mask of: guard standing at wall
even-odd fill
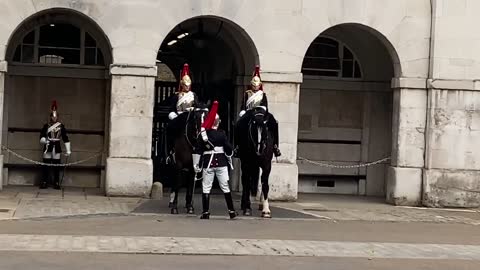
[[[217,113],[218,109],[218,102],[214,101],[211,109],[201,128],[201,136],[202,140],[200,152],[202,153],[201,162],[201,168],[203,168],[202,177],[203,175],[202,186],[203,191],[202,198],[202,202],[203,210],[201,219],[209,219],[210,214],[209,209],[210,194],[215,175],[224,194],[230,218],[233,219],[238,215],[234,208],[233,201],[229,185],[229,167],[233,169],[232,161],[233,149],[228,140],[226,133],[222,130],[218,129],[221,121]]]
[[[43,162],[50,164],[61,164],[61,155],[62,151],[61,142],[63,140],[67,156],[71,155],[71,146],[65,126],[59,121],[57,109],[57,102],[53,100],[51,107],[51,111],[49,116],[49,120],[43,127],[40,133],[40,142],[43,146]],[[60,167],[58,166],[43,166],[43,175],[40,186],[41,190],[49,187],[47,186],[51,186],[56,189],[60,189],[59,175]],[[51,179],[51,174],[53,174],[53,182]]]
[[[260,67],[257,65],[255,68],[251,81],[250,88],[245,92],[244,97],[239,115],[239,119],[236,126],[235,131],[235,137],[237,148],[238,148],[241,132],[247,130],[249,121],[253,116],[253,109],[258,108],[263,109],[266,113],[268,118],[267,125],[269,129],[273,131],[274,155],[277,157],[281,155],[279,148],[279,140],[278,123],[274,116],[269,112],[268,108],[268,104],[267,97],[263,89],[263,84],[260,77]]]

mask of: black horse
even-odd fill
[[[186,187],[186,205],[185,205],[188,214],[194,214],[193,197],[195,177],[195,172],[193,166],[192,154],[194,153],[194,149],[198,147],[198,137],[203,120],[207,115],[208,111],[207,106],[203,104],[199,104],[194,110],[180,114],[177,119],[175,128],[169,128],[167,132],[177,131],[175,135],[173,160],[175,169],[175,175],[171,190],[169,206],[172,214],[178,214],[178,210],[177,206],[179,190],[183,187]]]
[[[241,120],[242,124],[237,125],[237,134],[240,148],[239,155],[241,163],[243,193],[242,194],[241,206],[244,215],[252,215],[250,195],[256,198],[258,188],[260,169],[262,169],[261,182],[262,189],[261,196],[263,203],[259,205],[259,209],[262,210],[262,217],[268,218],[272,217],[268,202],[269,184],[268,180],[271,170],[271,164],[273,156],[273,132],[268,128],[269,114],[262,108],[255,108],[243,117],[249,117]]]

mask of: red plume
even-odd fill
[[[186,63],[185,63],[182,70],[180,79],[184,77],[182,76],[189,75],[190,75],[189,69],[189,65]]]
[[[58,107],[57,105],[57,101],[55,100],[52,101],[51,109],[52,111],[56,111]]]
[[[255,68],[253,76],[257,76],[260,77],[260,69],[259,65],[256,65]]]
[[[214,124],[218,109],[219,104],[218,101],[214,101],[211,109],[205,120],[202,125],[202,128],[207,129],[205,130],[212,129],[213,124]]]

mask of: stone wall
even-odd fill
[[[427,140],[427,161],[423,184],[423,203],[428,206],[441,207],[480,207],[480,152],[478,151],[480,139],[480,91],[432,89],[429,96]]]

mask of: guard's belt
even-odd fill
[[[205,151],[204,154],[217,154],[224,153],[224,148],[220,146],[221,147],[214,147],[214,150]]]

